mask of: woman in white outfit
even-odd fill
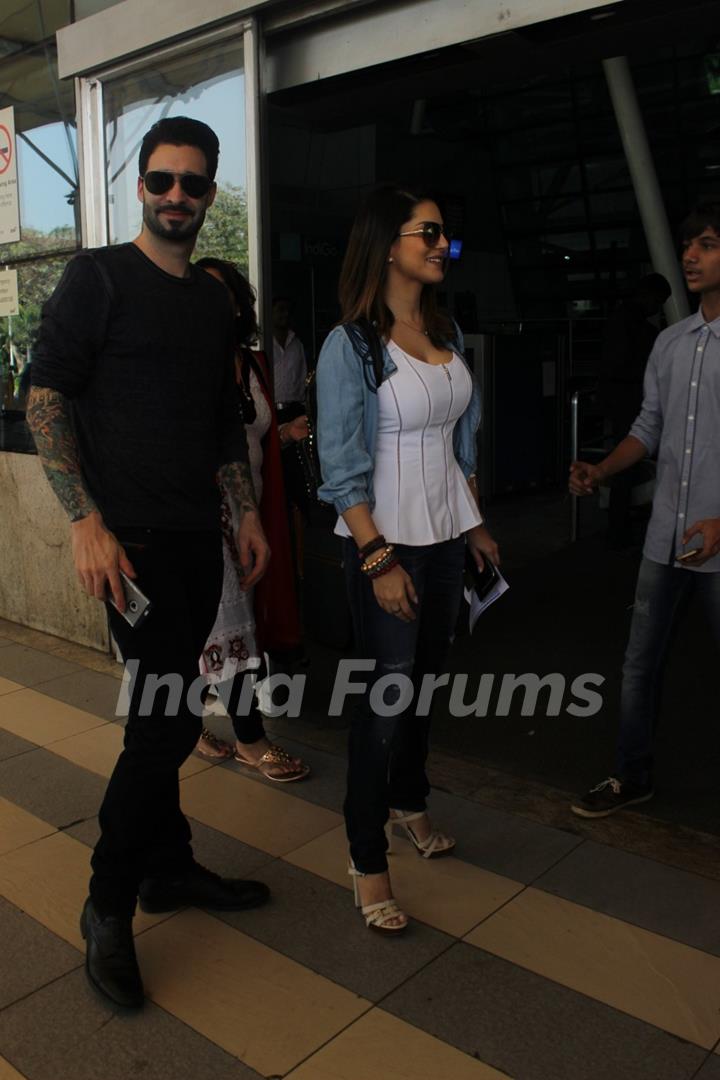
[[[388,185],[373,192],[355,219],[339,282],[342,321],[327,338],[318,361],[318,444],[324,483],[318,494],[340,513],[335,531],[345,538],[345,569],[359,655],[376,662],[362,709],[352,722],[345,813],[356,899],[370,928],[393,934],[405,929],[408,920],[393,898],[386,856],[386,822],[402,827],[419,854],[426,858],[450,854],[456,842],[432,826],[427,813],[428,711],[420,691],[424,674],[442,675],[459,611],[466,547],[481,568],[486,557],[498,563],[498,548],[483,523],[474,480],[477,430],[480,412],[479,392],[462,354],[462,340],[456,324],[436,308],[435,289],[445,276],[449,246],[440,209],[433,199]],[[371,688],[385,676],[384,704]]]
[[[261,667],[263,652],[288,652],[298,647],[301,637],[293,571],[280,455],[280,443],[307,437],[308,429],[305,415],[278,427],[274,417],[272,390],[264,353],[250,350],[258,335],[253,288],[232,263],[206,257],[196,263],[227,287],[236,312],[236,370],[239,406],[247,434],[250,467],[258,507],[273,555],[264,580],[251,590],[245,589],[234,538],[235,530],[228,501],[223,491],[221,515],[224,565],[223,589],[216,619],[200,659],[200,670],[210,684],[218,685],[234,726],[235,745],[224,742],[205,727],[195,751],[210,762],[232,757],[241,765],[279,783],[304,779],[311,770],[302,760],[293,757],[268,739],[253,690],[244,682],[255,677]]]

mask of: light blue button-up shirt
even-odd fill
[[[707,324],[700,312],[670,327],[659,335],[649,358],[645,375],[643,406],[629,433],[645,444],[650,455],[657,453],[657,477],[653,508],[644,546],[644,557],[659,563],[670,565],[680,551],[702,546],[702,536],[697,536],[683,549],[682,536],[689,526],[704,518],[720,518],[720,317]],[[720,572],[719,553],[699,567],[684,565],[695,572]]]

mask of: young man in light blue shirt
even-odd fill
[[[699,204],[682,226],[682,264],[689,291],[700,295],[699,312],[666,329],[658,337],[646,367],[643,406],[627,437],[598,465],[574,461],[570,473],[570,491],[577,495],[588,495],[596,485],[650,455],[657,455],[656,489],[638,577],[630,634],[623,668],[619,731],[614,772],[572,805],[572,812],[586,818],[604,817],[628,805],[646,801],[653,796],[653,736],[657,720],[659,683],[670,633],[680,600],[693,588],[699,592],[716,640],[720,645],[720,202]]]

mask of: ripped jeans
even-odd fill
[[[349,538],[344,543],[344,565],[358,657],[377,661],[375,670],[367,676],[367,691],[353,715],[350,732],[347,791],[344,808],[350,852],[356,867],[364,873],[380,873],[387,869],[385,828],[389,807],[409,811],[425,811],[429,786],[424,769],[428,751],[429,716],[415,716],[415,699],[425,674],[442,675],[455,629],[462,595],[465,541],[463,536],[449,541],[425,546],[394,545],[402,566],[411,577],[418,596],[417,618],[408,624],[385,612],[375,599],[371,580],[361,573],[356,544]],[[373,685],[385,675],[408,675],[414,688],[413,701],[396,716],[380,716],[369,704]],[[399,700],[399,691],[391,684],[383,696],[388,707]]]
[[[693,588],[699,592],[716,642],[720,647],[720,572],[698,572],[676,566],[665,565],[643,558],[639,569],[630,633],[624,661],[620,709],[620,727],[617,744],[615,774],[620,779],[644,786],[652,784],[653,745],[658,713],[659,683],[673,623],[680,602]]]

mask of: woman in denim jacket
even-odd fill
[[[318,446],[324,482],[318,494],[339,512],[336,533],[345,537],[344,564],[359,656],[374,662],[361,713],[354,718],[350,734],[348,782],[345,811],[356,903],[370,928],[392,934],[404,930],[408,920],[393,898],[387,863],[386,823],[401,827],[421,857],[450,855],[456,842],[431,826],[425,805],[430,788],[425,774],[432,681],[422,677],[443,673],[459,610],[466,545],[481,568],[485,556],[498,563],[498,548],[481,520],[474,477],[476,434],[480,413],[479,391],[461,354],[462,344],[456,325],[436,308],[435,289],[445,276],[449,247],[440,210],[432,199],[388,185],[373,192],[355,219],[339,282],[342,322],[326,339],[317,365]]]

